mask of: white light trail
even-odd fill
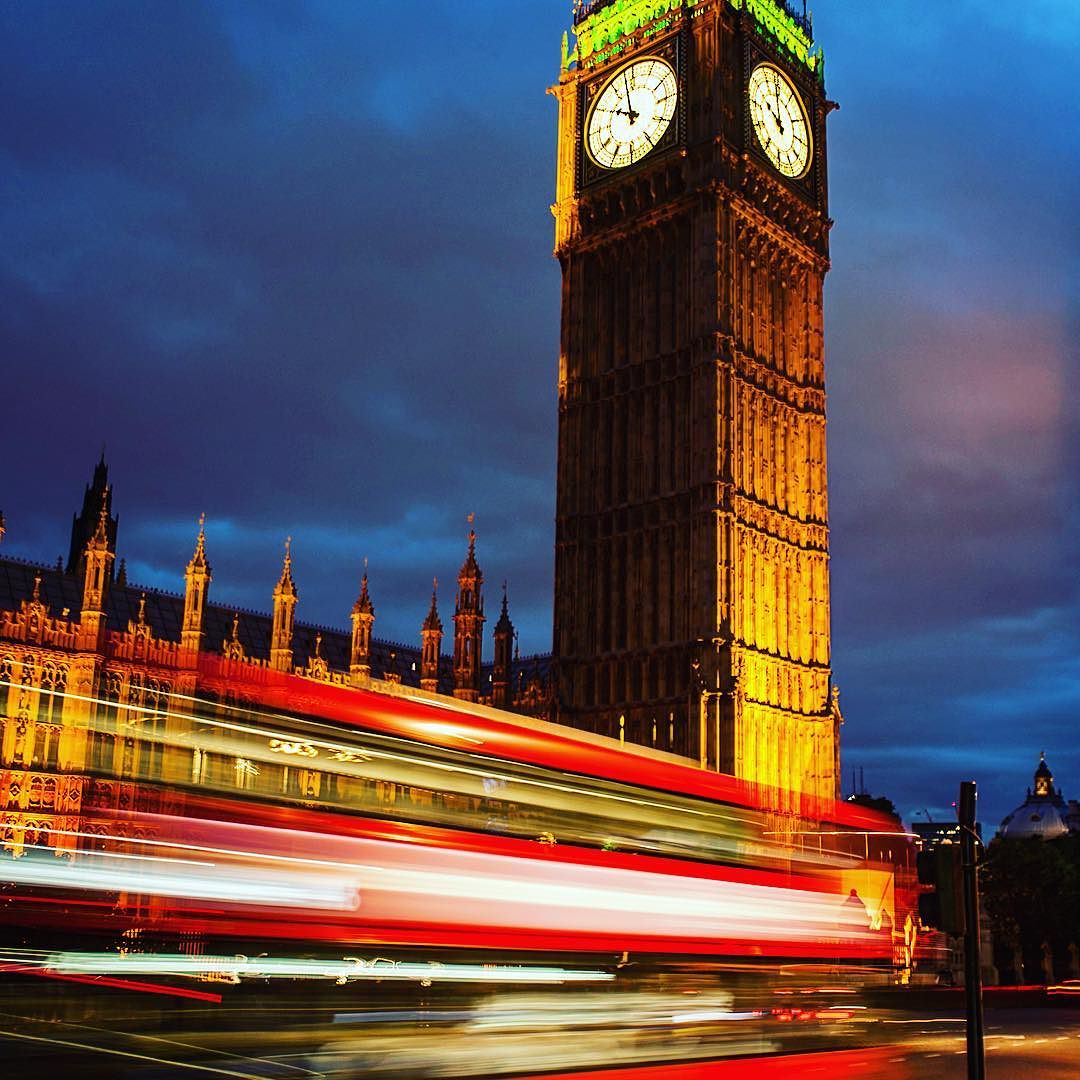
[[[353,912],[359,906],[359,897],[355,888],[332,877],[252,871],[234,867],[217,867],[144,857],[126,856],[127,862],[105,856],[96,865],[87,859],[74,864],[52,859],[22,859],[7,866],[3,872],[3,879],[17,884],[115,893],[119,892],[225,902]]]
[[[189,819],[157,818],[156,836],[121,840],[135,845],[140,854],[81,853],[74,863],[34,856],[12,862],[3,877],[18,884],[140,894],[241,905],[341,912],[363,923],[501,927],[543,932],[624,933],[660,938],[701,937],[790,942],[855,941],[868,932],[859,912],[852,912],[833,891],[582,864],[555,858],[533,859],[482,852],[430,848],[368,838],[312,836],[289,830]]]
[[[63,952],[51,954],[23,964],[58,974],[127,976],[146,975],[195,977],[274,978],[330,978],[338,981],[375,980],[470,982],[514,984],[587,983],[612,981],[615,976],[611,972],[540,967],[521,967],[431,963],[371,961],[355,958],[334,960],[282,957],[211,956]]]

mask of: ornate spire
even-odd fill
[[[474,529],[475,513],[471,511],[467,516],[467,521],[469,525],[467,555],[460,572],[459,577],[480,575],[480,571],[475,555],[476,534]]]
[[[111,487],[108,482],[108,469],[103,456],[94,469],[92,482],[85,487],[81,511],[73,516],[70,549],[65,571],[70,574],[81,574],[88,544],[101,530],[104,516],[104,537],[110,550],[115,551],[118,518],[111,517]]]
[[[96,544],[103,544],[108,546],[108,524],[109,516],[108,512],[110,488],[107,484],[103,489],[96,528],[91,540]]]
[[[100,507],[96,528],[87,543],[82,556],[83,582],[81,613],[81,625],[83,633],[97,645],[105,624],[106,600],[112,577],[112,564],[115,556],[110,544],[108,508],[109,504],[109,489],[106,485],[100,493]]]
[[[353,610],[354,614],[362,614],[374,616],[374,608],[368,590],[367,560],[365,557],[364,562],[365,569],[362,576],[360,593],[354,605]]]
[[[270,653],[270,662],[272,669],[280,671],[291,671],[293,663],[292,641],[295,609],[298,598],[298,593],[291,574],[291,536],[286,538],[282,573],[273,593],[273,618]]]
[[[197,536],[195,549],[191,560],[188,565],[188,571],[204,569],[209,573],[210,569],[206,561],[205,534],[205,525],[206,517],[205,513],[201,513],[198,520],[199,528]]]
[[[477,562],[475,553],[476,533],[472,526],[475,520],[475,514],[470,513],[467,518],[470,527],[468,535],[468,548],[467,555],[458,576],[459,587],[457,607],[457,612],[474,611],[482,614],[483,604],[480,588],[483,583],[483,574]]]
[[[437,577],[433,579],[433,588],[430,609],[423,625],[424,630],[433,630],[441,632],[444,629],[437,611],[437,595],[438,581]]]
[[[437,610],[437,592],[438,582],[436,577],[433,581],[432,599],[429,612],[422,625],[421,634],[422,641],[420,683],[422,691],[436,694],[439,689],[439,669],[443,631],[443,626]]]
[[[513,627],[510,621],[508,611],[508,605],[507,582],[504,580],[502,584],[502,601],[500,617],[495,626],[495,632],[506,631],[513,634]]]
[[[367,558],[365,558],[360,594],[354,604],[351,614],[352,631],[350,657],[350,675],[354,685],[365,682],[371,676],[371,644],[372,628],[375,617],[374,608],[368,590]]]
[[[508,610],[507,586],[504,579],[501,614],[494,628],[494,659],[492,673],[492,704],[499,708],[506,708],[511,704],[510,695],[511,653],[514,636],[514,628],[510,620]]]
[[[473,528],[475,515],[471,512],[468,516],[469,527],[467,556],[458,576],[458,589],[454,617],[454,695],[460,699],[475,702],[479,700],[483,625],[485,621],[482,591],[483,576],[475,557],[476,532]]]
[[[290,595],[294,597],[298,596],[291,572],[292,563],[291,554],[291,536],[287,536],[285,540],[283,566],[282,573],[275,590],[275,594]]]
[[[201,645],[204,616],[209,585],[212,579],[211,569],[206,557],[205,530],[205,512],[199,516],[199,528],[193,555],[186,568],[184,608],[181,632],[181,645],[193,662]]]

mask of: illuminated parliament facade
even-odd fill
[[[49,565],[0,556],[0,849],[17,853],[35,845],[73,851],[75,834],[108,830],[108,815],[149,797],[138,780],[167,778],[167,762],[158,760],[177,717],[189,713],[191,699],[230,702],[232,681],[255,682],[281,672],[314,680],[402,694],[435,693],[531,715],[548,714],[549,656],[518,656],[504,588],[501,613],[493,629],[493,659],[483,661],[484,595],[475,534],[470,528],[453,613],[452,654],[443,655],[444,630],[434,593],[416,646],[385,641],[374,635],[375,612],[365,572],[351,610],[349,632],[303,623],[296,618],[299,591],[293,578],[288,540],[269,614],[213,604],[205,528],[200,521],[191,558],[183,572],[184,591],[176,594],[129,584],[123,562],[117,560],[118,517],[114,515],[105,459],[99,461],[72,525],[68,559]],[[316,796],[322,779],[317,771],[293,769],[293,780]],[[159,792],[151,809],[169,809]],[[0,515],[0,541],[6,528]]]
[[[519,658],[505,595],[493,633],[493,661],[483,663],[483,578],[471,529],[455,601],[452,655],[442,655],[444,631],[434,595],[416,647],[380,641],[365,574],[346,632],[299,622],[288,547],[267,615],[214,605],[205,533],[200,525],[181,595],[131,586],[117,558],[117,521],[102,460],[72,526],[69,558],[53,566],[0,557],[0,807],[8,850],[56,839],[92,804],[124,806],[122,786],[86,778],[97,754],[121,777],[140,750],[137,730],[91,731],[82,716],[93,700],[110,715],[165,716],[174,697],[227,696],[229,670],[285,672],[344,685],[408,687],[541,717],[696,760],[704,767],[775,788],[781,805],[788,796],[837,796],[840,711],[831,685],[822,300],[828,249],[824,73],[806,21],[781,0],[622,0],[577,5],[572,51],[564,38],[559,106],[554,248],[562,269],[553,655]]]

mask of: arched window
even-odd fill
[[[123,679],[120,672],[106,672],[103,676],[100,691],[100,700],[98,704],[98,715],[99,725],[108,730],[115,730],[119,704],[122,698],[123,688]]]
[[[13,675],[15,659],[13,655],[5,655],[0,661],[0,716],[6,716],[10,690],[13,682]]]
[[[94,771],[108,774],[114,771],[114,743],[118,712],[123,690],[123,680],[120,672],[105,672],[101,681],[94,727],[90,735],[89,766]]]
[[[140,737],[137,770],[139,777],[151,779],[161,779],[164,753],[164,740],[169,694],[172,686],[166,681],[150,677],[139,679],[133,676],[131,697],[138,697],[141,708],[129,714],[129,723],[133,724]]]
[[[60,721],[63,710],[63,695],[66,689],[67,668],[50,661],[45,661],[42,666],[38,699],[37,720],[41,723],[51,723]]]
[[[35,657],[31,655],[23,656],[22,663],[21,682],[22,687],[27,688],[34,686],[36,674],[36,662]]]

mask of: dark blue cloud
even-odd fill
[[[383,633],[411,641],[425,612],[433,573],[450,585],[464,552],[465,513],[478,512],[482,555],[492,581],[508,577],[527,648],[549,648],[557,270],[549,256],[553,103],[544,96],[563,20],[546,12],[551,51],[520,67],[521,46],[503,37],[507,25],[453,5],[387,4],[313,12],[307,5],[183,5],[42,9],[40,19],[11,19],[9,82],[16,115],[0,136],[0,159],[17,199],[9,203],[2,331],[11,352],[65,388],[50,397],[50,425],[66,434],[6,498],[28,510],[9,536],[11,549],[38,556],[61,546],[66,506],[100,440],[109,442],[131,570],[174,587],[191,539],[180,522],[208,510],[218,596],[261,607],[276,577],[282,536],[292,531],[306,617],[341,623],[351,605],[362,556],[370,556]]]
[[[1076,505],[1077,298],[1080,294],[1075,226],[1080,153],[1061,125],[1080,43],[1080,10],[1041,1],[1013,11],[971,1],[957,4],[820,5],[816,29],[827,45],[829,90],[843,107],[829,119],[834,268],[827,283],[835,670],[848,717],[843,744],[845,763],[864,766],[867,786],[890,794],[909,818],[918,808],[947,809],[962,778],[979,780],[984,818],[992,826],[1020,800],[1043,747],[1068,795],[1080,795],[1080,755],[1070,734],[1080,703],[1078,559],[1068,520]]]

